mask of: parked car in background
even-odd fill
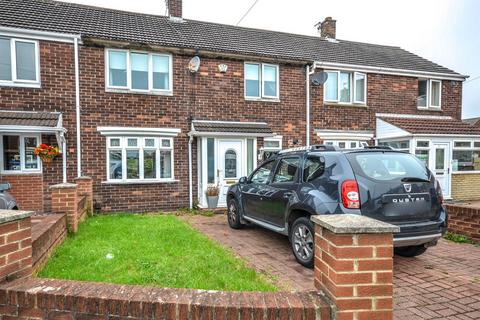
[[[231,228],[239,229],[246,223],[253,223],[263,227],[289,236],[293,252],[298,262],[307,267],[313,267],[314,251],[314,227],[310,219],[310,215],[323,214],[359,214],[400,226],[401,232],[394,235],[395,252],[403,256],[412,257],[424,253],[429,246],[434,246],[446,231],[447,223],[447,214],[443,204],[442,190],[431,171],[416,157],[405,152],[395,151],[388,147],[375,147],[351,150],[340,150],[335,147],[319,145],[306,148],[297,148],[284,150],[263,163],[248,177],[241,178],[238,183],[230,187],[227,194],[228,208],[228,222]]]
[[[0,183],[0,209],[13,210],[18,210],[18,207],[15,199],[8,191],[11,187],[12,186],[8,183]]]

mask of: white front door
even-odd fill
[[[450,162],[450,144],[445,142],[433,142],[433,153],[431,169],[440,185],[442,189],[444,197],[450,197],[450,181],[451,177]]]
[[[245,166],[243,162],[244,155],[242,154],[243,139],[222,139],[218,141],[217,164],[217,178],[220,191],[218,205],[221,206],[226,206],[226,194],[229,186],[237,182],[239,178],[245,175]]]

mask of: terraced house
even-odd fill
[[[224,194],[229,184],[250,173],[263,158],[283,148],[320,143],[332,144],[342,148],[359,148],[374,143],[387,145],[414,153],[428,165],[441,181],[445,197],[480,198],[478,191],[464,186],[479,178],[480,128],[461,122],[462,81],[467,77],[397,47],[361,43],[337,39],[335,32],[336,21],[329,17],[318,25],[319,36],[307,36],[182,19],[182,0],[169,0],[169,16],[148,15],[46,0],[0,0],[0,152],[1,180],[10,182],[21,208],[43,212],[51,210],[48,186],[83,175],[94,177],[95,208],[105,211],[149,211],[206,204],[205,191],[208,184],[219,184],[221,191],[219,205],[225,205]],[[63,154],[50,163],[44,163],[32,152],[40,142],[59,146]]]

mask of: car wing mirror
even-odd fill
[[[241,177],[239,180],[239,184],[246,184],[248,182],[248,178],[244,176],[245,177]]]

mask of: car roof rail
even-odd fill
[[[395,150],[392,147],[388,146],[365,146],[364,149],[382,150]]]
[[[326,145],[320,144],[318,145],[314,145],[308,146],[296,147],[282,150],[277,154],[283,154],[292,152],[307,151],[321,151],[319,150],[326,151],[334,151],[338,150],[335,146],[331,145]]]

